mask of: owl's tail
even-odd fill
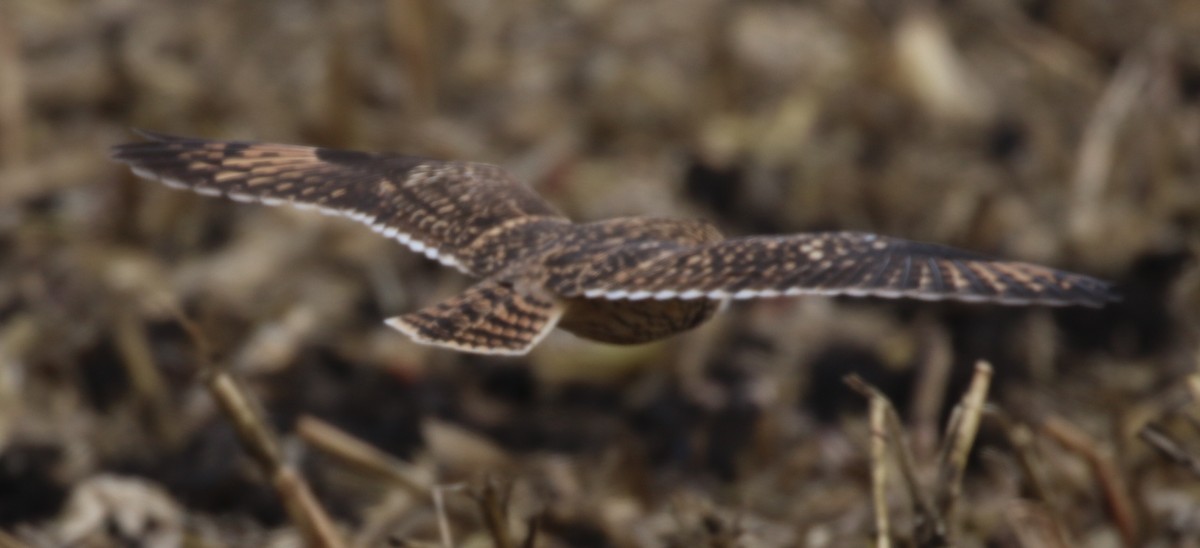
[[[486,280],[469,288],[462,294],[412,313],[387,319],[386,323],[419,343],[444,347],[466,352],[499,355],[524,355],[555,327],[564,311],[564,305],[557,299],[549,295],[526,289],[507,280]]]

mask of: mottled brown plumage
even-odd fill
[[[524,354],[554,327],[565,310],[565,303],[544,289],[533,287],[521,287],[509,280],[485,280],[469,288],[460,295],[415,312],[387,320],[387,324],[411,337],[416,342],[447,347],[466,352],[501,354]]]
[[[143,133],[150,141],[115,146],[112,158],[130,165],[136,174],[205,195],[226,197],[239,201],[310,208],[364,222],[381,234],[483,281],[454,298],[387,321],[418,342],[478,353],[523,355],[557,325],[586,338],[615,344],[653,341],[694,327],[710,318],[728,300],[814,294],[1047,305],[1099,306],[1115,298],[1107,283],[1089,277],[1025,263],[996,260],[952,248],[854,232],[835,232],[725,239],[713,225],[702,221],[625,218],[582,224],[573,223],[497,166],[287,145],[202,140]]]

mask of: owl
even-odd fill
[[[948,247],[859,232],[822,232],[728,238],[706,221],[633,217],[576,224],[497,165],[267,143],[203,140],[140,131],[147,141],[114,146],[111,158],[128,165],[139,176],[207,196],[270,205],[285,205],[353,219],[425,256],[479,280],[459,295],[385,322],[417,342],[476,354],[524,355],[557,326],[584,338],[608,343],[631,344],[653,341],[697,327],[733,300],[818,295],[948,300],[1016,305],[1100,306],[1116,298],[1109,284],[1090,277],[1023,262],[999,260]]]

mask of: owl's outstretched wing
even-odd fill
[[[496,165],[443,161],[404,156],[376,154],[292,145],[195,139],[139,131],[149,141],[115,146],[111,158],[130,165],[137,175],[204,195],[225,197],[238,201],[309,208],[357,220],[429,257],[473,275],[486,276],[504,267],[505,260],[519,250],[503,249],[520,243],[520,239],[506,238],[504,233],[532,223],[563,223],[567,222],[555,209]]]
[[[785,236],[736,238],[714,243],[681,247],[613,274],[600,269],[581,269],[550,279],[549,287],[563,296],[616,299],[741,299],[811,294],[969,301],[1021,305],[1027,304],[1100,306],[1116,298],[1109,285],[1097,279],[1027,263],[996,260],[949,247],[852,232],[829,232]]]

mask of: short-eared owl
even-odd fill
[[[681,332],[706,321],[728,300],[817,294],[986,302],[1016,305],[1101,305],[1113,298],[1109,285],[1097,279],[1026,263],[997,260],[951,248],[863,233],[835,232],[726,238],[708,222],[627,217],[577,225],[495,165],[264,143],[215,141],[142,133],[149,141],[115,146],[112,157],[131,166],[135,174],[208,196],[221,196],[237,201],[311,208],[363,222],[382,235],[481,280],[459,296],[386,321],[416,341],[475,353],[523,355],[557,325],[582,337],[610,343],[643,343]]]

